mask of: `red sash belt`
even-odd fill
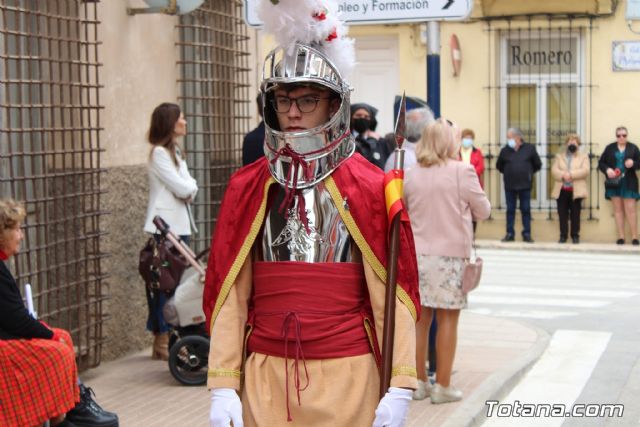
[[[249,317],[252,330],[248,343],[248,351],[286,358],[287,344],[303,352],[306,359],[324,359],[360,355],[372,352],[364,325],[364,318],[372,316],[362,265],[349,263],[259,262],[255,262],[253,271],[254,291]]]
[[[255,262],[253,268],[253,293],[248,322],[252,330],[247,343],[248,351],[285,358],[285,370],[288,395],[288,367],[287,360],[290,356],[295,358],[294,377],[299,402],[300,392],[307,387],[309,380],[304,359],[323,359],[363,355],[372,351],[365,325],[365,318],[370,320],[372,340],[375,336],[369,298],[362,265],[353,263]],[[298,368],[299,359],[303,362],[307,385],[300,387]]]

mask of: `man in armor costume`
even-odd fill
[[[208,386],[212,394],[211,427],[233,426],[404,426],[412,389],[417,385],[415,363],[415,324],[418,304],[417,267],[410,225],[405,221],[401,230],[391,387],[383,398],[379,399],[380,346],[384,320],[387,238],[387,222],[382,172],[354,151],[355,145],[349,130],[349,87],[321,43],[294,43],[273,50],[265,60],[262,86],[265,127],[265,157],[239,170],[229,182],[217,220],[206,277],[204,308],[211,335]],[[311,4],[313,20],[325,21],[334,9],[332,4],[318,12],[316,0],[304,0]],[[263,8],[284,7],[287,1],[266,1]],[[337,37],[321,38],[329,43]]]

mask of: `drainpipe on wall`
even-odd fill
[[[427,24],[427,102],[433,113],[436,119],[440,117],[440,29],[439,22],[430,20]]]

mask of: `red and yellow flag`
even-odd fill
[[[390,171],[385,175],[384,182],[385,200],[389,226],[390,226],[395,216],[400,213],[403,213],[402,220],[407,218],[403,203],[403,187],[404,171],[395,169]]]

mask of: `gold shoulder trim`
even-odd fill
[[[218,315],[245,261],[261,227],[264,219],[266,208],[267,199],[269,187],[276,181],[271,175],[264,184],[262,201],[260,205],[257,213],[251,225],[249,232],[228,273],[223,282],[222,287],[217,299],[211,318],[211,322],[209,330],[211,335],[213,326]]]
[[[351,214],[348,210],[347,202],[343,198],[333,178],[329,175],[324,182],[348,230],[367,261],[371,266],[378,277],[385,283],[387,279],[387,273],[385,268],[375,255],[373,251],[364,237]],[[397,284],[396,287],[396,295],[403,303],[407,307],[415,322],[417,319],[417,312],[412,300],[403,288]]]

